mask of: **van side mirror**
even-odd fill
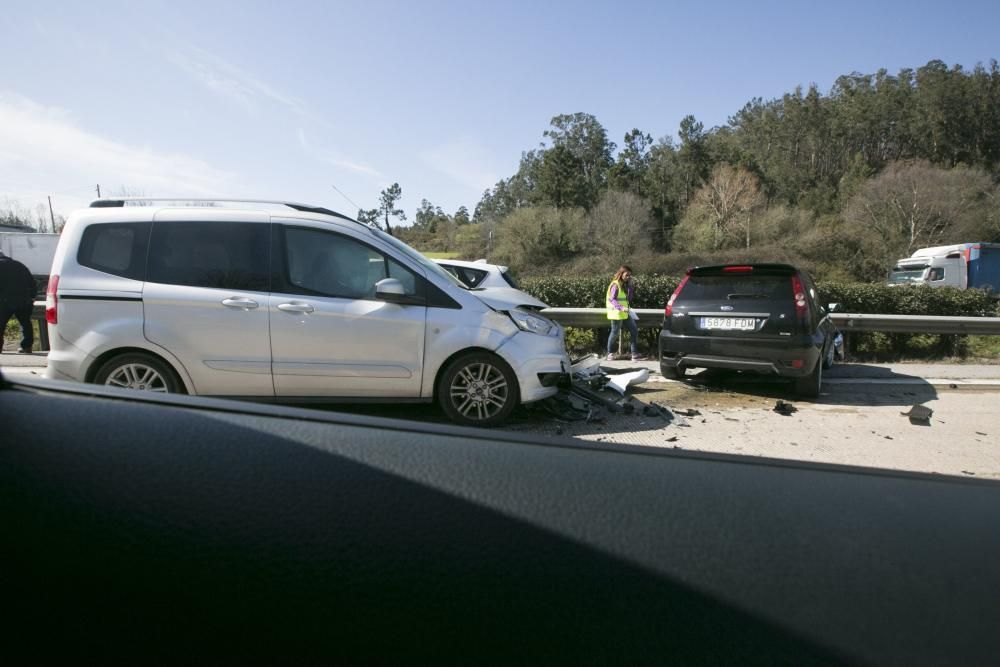
[[[402,284],[398,279],[390,278],[386,278],[379,281],[375,284],[377,298],[384,298],[388,296],[405,296],[405,290]]]
[[[375,299],[392,303],[418,305],[424,303],[421,299],[415,296],[406,294],[404,286],[400,280],[393,278],[386,278],[378,281],[375,285]]]

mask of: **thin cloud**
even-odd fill
[[[60,183],[103,183],[109,188],[124,186],[143,190],[152,195],[219,195],[236,181],[232,174],[215,168],[202,160],[181,154],[164,152],[148,147],[131,146],[106,139],[77,127],[70,114],[64,110],[41,105],[20,95],[0,92],[0,144],[4,149],[0,154],[0,183],[14,183],[28,185],[19,191],[34,201],[33,191],[60,190]],[[9,196],[18,197],[19,193],[10,191]]]
[[[422,152],[419,157],[430,167],[448,176],[460,184],[480,192],[493,186],[499,179],[495,171],[488,166],[491,160],[485,149],[474,138],[462,137],[445,143]]]
[[[171,53],[169,59],[214,93],[237,103],[252,113],[257,111],[262,100],[277,104],[304,118],[325,123],[306,103],[294,97],[285,94],[260,79],[231,63],[205,50],[192,46]]]
[[[304,130],[299,129],[297,135],[300,146],[306,154],[313,158],[330,164],[336,167],[347,169],[373,178],[382,179],[385,178],[379,171],[372,167],[352,160],[347,158],[335,151],[330,151],[316,146],[307,140]]]

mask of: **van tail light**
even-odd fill
[[[57,312],[58,300],[57,291],[59,280],[59,275],[52,275],[49,280],[46,291],[46,301],[45,310],[46,322],[49,324],[58,324]]]
[[[797,320],[804,328],[808,328],[808,323],[810,315],[807,298],[803,283],[797,275],[792,275],[791,280]]]
[[[665,309],[665,317],[670,317],[672,314],[672,308],[675,301],[688,281],[691,274],[686,274],[673,293],[667,303]]]

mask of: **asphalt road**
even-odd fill
[[[628,391],[635,409],[630,414],[615,413],[595,401],[590,421],[570,418],[583,416],[549,404],[520,407],[504,430],[554,437],[570,437],[582,440],[680,449],[1000,479],[1000,365],[954,364],[838,364],[825,375],[822,395],[814,401],[796,400],[786,382],[723,372],[702,372],[677,383],[660,378],[656,362],[601,362],[608,374],[643,368],[650,370],[650,380]],[[433,405],[331,405],[318,408],[423,421],[446,421],[440,411]],[[6,352],[0,355],[0,369],[6,376],[41,376],[44,372],[44,354],[24,355]],[[903,414],[915,405],[928,407],[934,412],[928,421],[912,420]],[[784,415],[773,410],[779,400],[791,405],[795,411]],[[653,404],[669,408],[676,417],[668,421]]]

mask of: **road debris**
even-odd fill
[[[604,375],[600,368],[600,361],[596,354],[590,354],[571,364],[570,374],[572,378],[587,381],[596,376]]]
[[[649,373],[648,369],[641,369],[641,370],[610,376],[606,386],[606,388],[613,390],[624,396],[628,388],[631,386],[647,382],[649,378]]]
[[[782,400],[778,400],[774,406],[773,411],[777,413],[785,416],[789,416],[794,413],[797,412],[797,408],[793,405],[789,403]]]
[[[903,412],[899,414],[909,417],[911,423],[929,425],[930,419],[933,413],[933,410],[925,405],[914,404],[908,412]]]
[[[539,406],[547,412],[558,421],[562,421],[566,422],[587,420],[591,414],[590,406],[569,394],[561,392],[541,402]]]
[[[644,407],[643,410],[644,415],[649,416],[659,415],[666,421],[669,423],[675,421],[676,417],[674,413],[670,409],[655,402],[652,401]]]

